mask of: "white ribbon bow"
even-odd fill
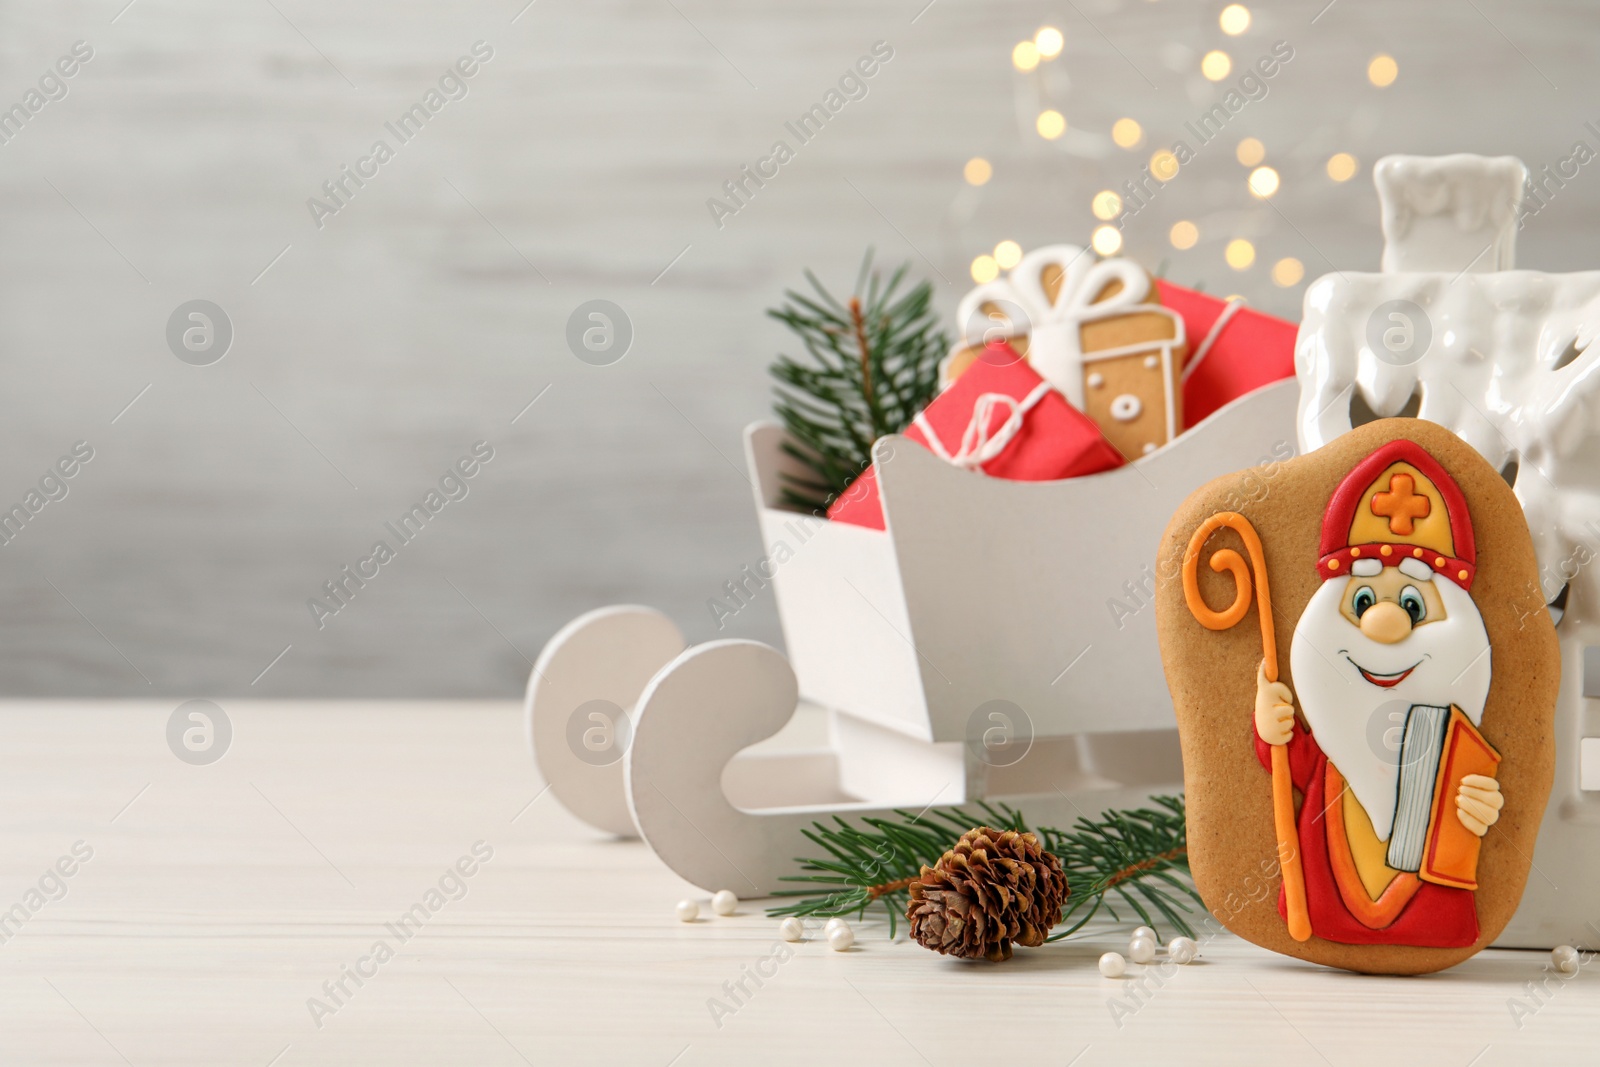
[[[919,413],[913,421],[927,439],[928,447],[939,457],[956,466],[975,471],[1003,453],[1021,429],[1027,413],[1040,402],[1052,387],[1048,381],[1042,381],[1021,400],[1002,393],[984,393],[977,398],[968,424],[963,433],[958,450],[954,453],[949,452],[923,413]],[[994,413],[998,408],[1010,408],[1009,417],[990,435],[988,428]]]
[[[1027,253],[1007,277],[979,285],[964,297],[957,311],[966,344],[979,345],[1021,334],[1029,335],[1028,361],[1037,372],[1081,411],[1084,407],[1081,330],[1086,323],[1120,315],[1147,302],[1150,294],[1149,276],[1137,263],[1125,258],[1095,260],[1093,253],[1074,245],[1046,246]],[[1043,283],[1046,270],[1053,266],[1062,269],[1061,287],[1052,302]],[[1094,299],[1114,282],[1121,282],[1120,290],[1098,302]],[[983,310],[986,304],[998,306],[1005,313],[992,318]]]

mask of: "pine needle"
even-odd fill
[[[1097,819],[1081,818],[1069,829],[1042,827],[1033,830],[1045,849],[1060,859],[1071,890],[1063,911],[1062,926],[1049,940],[1059,940],[1081,930],[1102,908],[1119,920],[1118,903],[1147,925],[1195,937],[1188,918],[1200,900],[1189,881],[1183,798],[1160,796],[1151,799],[1155,807],[1107,811]],[[799,859],[803,873],[785,879],[808,887],[779,891],[774,896],[802,898],[768,910],[771,917],[864,915],[869,907],[881,902],[888,916],[891,937],[908,904],[908,884],[939,859],[967,831],[982,824],[1001,829],[1029,830],[1019,811],[979,801],[977,818],[962,808],[933,808],[919,814],[896,810],[897,819],[869,817],[852,822],[836,815],[831,825],[818,821],[802,832],[827,858]]]
[[[818,514],[871,464],[871,448],[879,437],[903,431],[938,392],[938,366],[951,345],[932,307],[932,284],[923,280],[902,293],[910,263],[897,267],[887,279],[873,269],[871,249],[864,257],[852,297],[842,301],[831,294],[810,270],[804,274],[814,293],[785,292],[786,304],[767,313],[790,328],[803,346],[807,360],[779,354],[770,371],[780,384],[775,390],[775,412],[792,439],[784,450],[808,467],[811,477],[785,477],[784,503]]]

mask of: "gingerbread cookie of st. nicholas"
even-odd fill
[[[1451,432],[1418,419],[1394,419],[1368,424],[1307,456],[1215,481],[1194,494],[1174,517],[1162,547],[1157,626],[1184,747],[1192,868],[1206,905],[1230,930],[1286,954],[1360,971],[1414,973],[1447,967],[1488,945],[1510,919],[1524,884],[1553,769],[1552,720],[1560,670],[1553,624],[1540,600],[1532,543],[1515,497],[1499,474]]]

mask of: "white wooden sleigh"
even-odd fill
[[[605,831],[642,837],[670,867],[697,886],[763,896],[813,848],[799,832],[820,816],[1002,799],[1056,826],[1183,787],[1172,705],[1162,674],[1151,599],[1160,537],[1173,511],[1197,486],[1226,473],[1259,465],[1263,479],[1294,450],[1297,385],[1284,380],[1239,398],[1158,451],[1111,472],[1051,483],[1001,481],[952,466],[901,436],[883,438],[874,449],[887,525],[885,532],[817,519],[779,506],[782,473],[791,468],[779,426],[758,423],[746,431],[746,454],[788,655],[751,640],[717,640],[687,648],[673,622],[650,608],[620,605],[585,614],[554,636],[538,658],[527,690],[527,728],[538,765],[554,794],[579,818]],[[810,723],[812,745],[760,746],[782,730],[803,731]]]
[[[1527,590],[1528,608],[1556,615],[1564,675],[1556,716],[1557,776],[1521,907],[1498,944],[1522,947],[1593,943],[1600,930],[1591,911],[1600,882],[1600,436],[1600,271],[1555,275],[1512,270],[1525,168],[1511,157],[1389,157],[1376,167],[1386,243],[1381,274],[1335,273],[1308,286],[1296,357],[1297,377],[1242,396],[1164,448],[1114,472],[1054,483],[1006,483],[954,468],[898,436],[876,443],[887,531],[822,522],[779,508],[782,430],[753,425],[745,438],[766,551],[781,562],[772,578],[790,658],[754,641],[715,641],[687,649],[674,624],[648,607],[609,607],[574,620],[548,643],[528,683],[528,735],[549,788],[580,818],[611,833],[642,836],[672,868],[699,887],[769,892],[810,847],[799,830],[825,814],[999,799],[1056,825],[1181,786],[1180,758],[1146,590],[1158,576],[1157,542],[1171,512],[1195,488],[1217,475],[1257,466],[1264,492],[1276,461],[1319,446],[1365,418],[1412,414],[1449,426],[1505,472],[1529,516],[1544,588]],[[586,714],[603,749],[584,749]],[[1393,350],[1389,326],[1414,350]],[[810,725],[810,748],[791,742]],[[785,745],[762,744],[787,728]]]

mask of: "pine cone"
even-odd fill
[[[1002,961],[1011,957],[1013,943],[1037,948],[1061,918],[1061,909],[1070,889],[1058,859],[1043,849],[1034,834],[981,827],[969,831],[932,867],[923,867],[919,878],[911,883],[907,915],[913,939],[942,954]]]

